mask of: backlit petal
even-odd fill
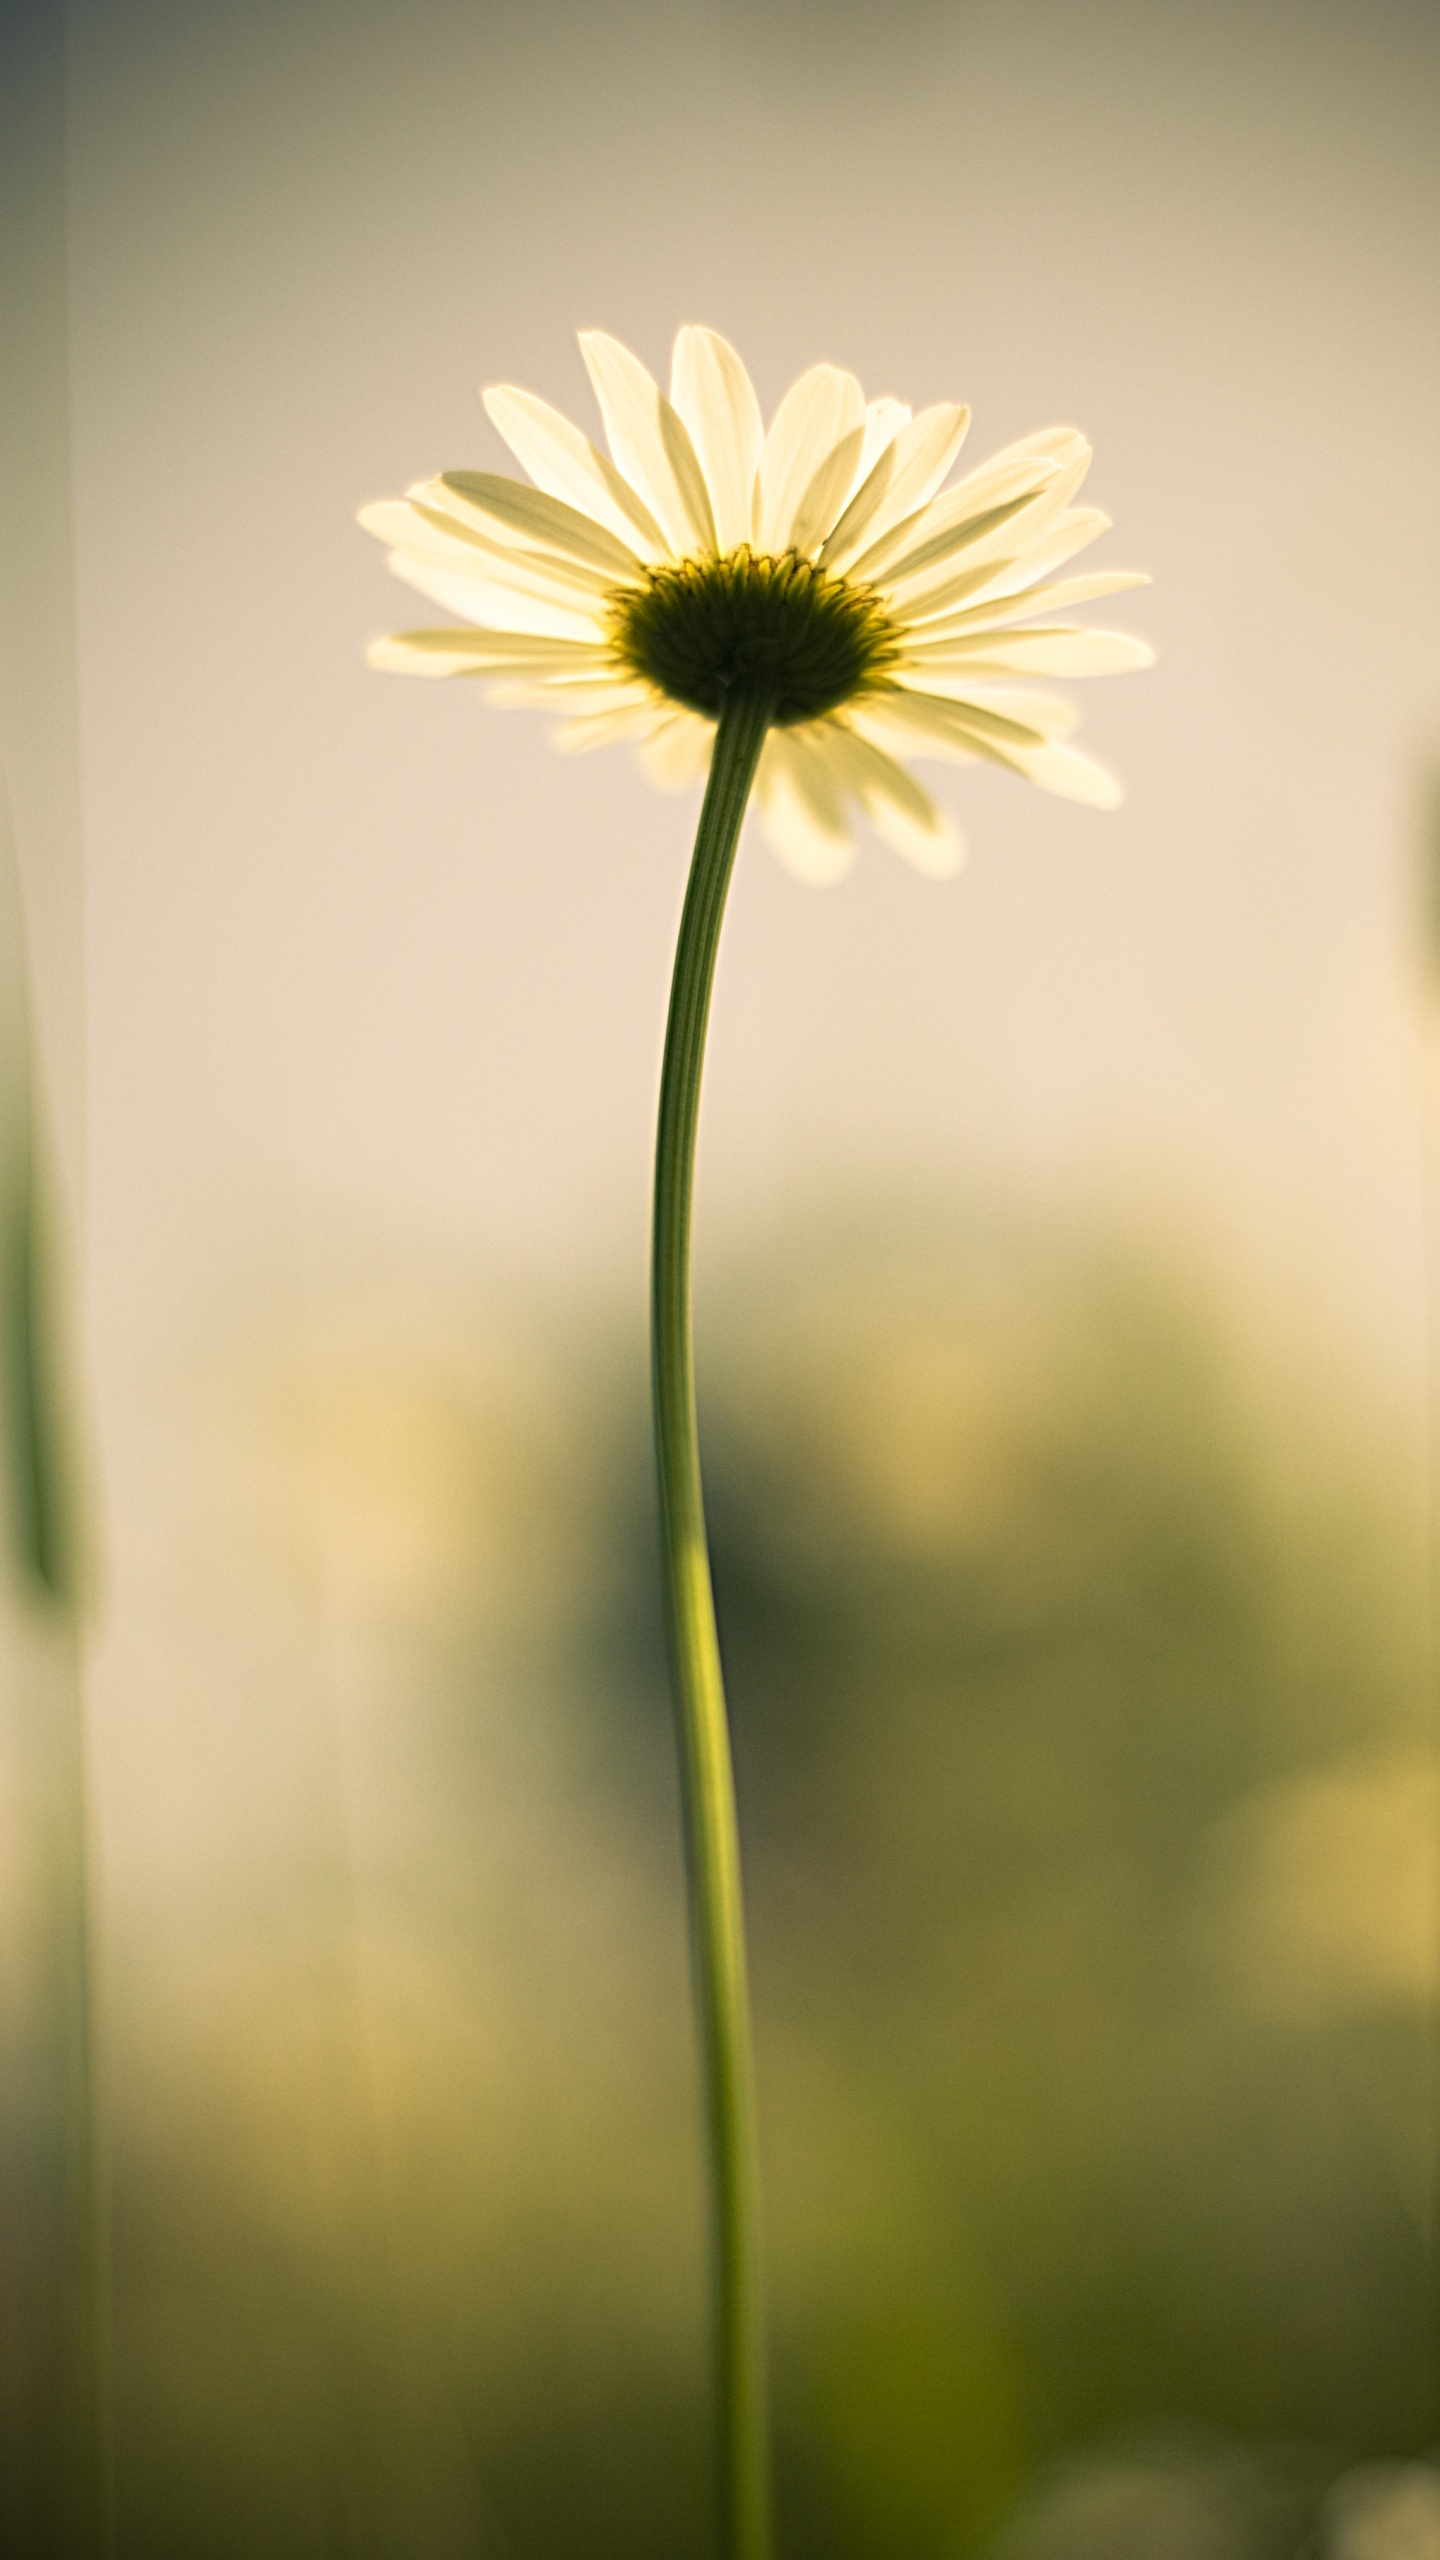
[[[585,666],[603,667],[601,653],[529,633],[481,632],[456,626],[445,629],[418,630],[376,639],[366,651],[368,663],[382,669],[434,676],[575,671]]]
[[[852,431],[865,429],[865,406],[861,387],[853,376],[829,365],[818,365],[802,376],[785,396],[769,430],[758,471],[754,540],[761,553],[781,553],[788,547],[795,515],[819,468]]]
[[[886,842],[926,876],[937,879],[953,876],[963,862],[963,843],[953,823],[903,764],[838,720],[827,724],[825,751],[840,783],[861,803],[868,821]]]
[[[664,707],[649,687],[617,677],[613,665],[582,673],[527,670],[523,677],[511,677],[493,687],[488,698],[498,705],[543,709],[556,714],[587,716],[624,709],[646,703],[661,713]]]
[[[1069,678],[1137,670],[1153,663],[1154,651],[1142,640],[1129,635],[1075,626],[1012,630],[994,629],[912,653],[896,671],[896,682],[924,684],[944,678],[968,679],[1024,674]]]
[[[913,412],[907,405],[887,396],[867,404],[865,420],[865,438],[856,482],[863,482],[881,455],[910,422]]]
[[[792,732],[772,731],[763,750],[757,777],[756,799],[763,831],[781,863],[807,885],[826,886],[843,878],[854,865],[855,847],[839,790],[803,751]]]
[[[663,710],[652,697],[628,705],[569,720],[555,732],[554,743],[564,752],[577,752],[643,738],[652,732],[664,718]]]
[[[1054,611],[1151,583],[1144,573],[1115,571],[984,595],[964,609],[925,618],[915,628],[906,653],[915,654],[931,647],[936,641],[1020,621],[1040,613]]]
[[[639,579],[644,570],[634,551],[590,517],[544,491],[495,475],[453,471],[411,493],[462,519],[469,518],[499,537],[508,532],[522,542],[572,558],[619,581]]]
[[[788,546],[806,558],[815,552],[843,506],[854,483],[864,438],[864,427],[857,427],[844,437],[816,471],[792,519]]]
[[[687,326],[678,333],[673,358],[671,399],[690,435],[708,486],[718,547],[724,553],[750,540],[756,477],[764,444],[764,428],[758,401],[746,369],[732,346],[716,332]]]
[[[997,745],[1012,751],[1047,744],[1044,730],[1000,707],[967,698],[897,689],[864,706],[864,720],[857,712],[856,723],[868,734],[875,734],[869,716],[873,711],[896,736],[908,734],[915,740],[932,738],[958,745],[970,754],[984,754]]]
[[[388,562],[393,573],[432,602],[483,628],[500,628],[598,644],[605,638],[603,623],[579,601],[563,604],[519,584],[488,578],[482,567],[462,572],[405,553],[392,553]]]
[[[908,721],[918,741],[914,752],[929,752],[924,740],[953,746],[1015,770],[1049,791],[1099,807],[1117,807],[1122,796],[1120,785],[1106,767],[1080,751],[1037,733],[1035,727],[986,704],[911,694],[886,697],[886,714],[902,727]]]
[[[365,529],[389,544],[393,552],[459,576],[500,582],[568,607],[600,611],[614,592],[616,581],[556,553],[539,551],[510,536],[486,534],[477,523],[420,503],[394,500],[363,508],[359,520]]]
[[[850,574],[863,581],[877,583],[885,594],[900,600],[924,576],[926,581],[963,551],[972,551],[983,541],[1007,552],[1026,536],[1021,512],[1039,508],[1058,479],[1058,467],[1049,457],[1037,456],[978,482],[962,482],[895,526],[854,563]],[[1001,532],[1015,523],[1015,533]]]
[[[960,448],[969,424],[969,409],[941,403],[906,424],[879,455],[825,544],[822,556],[825,566],[840,570],[865,547],[873,547],[889,529],[926,504],[938,488]]]
[[[601,332],[585,331],[579,341],[601,411],[613,458],[662,528],[676,556],[716,549],[715,527],[705,478],[686,426],[639,360],[623,344]]]
[[[1017,759],[1017,768],[1039,787],[1051,793],[1098,809],[1111,810],[1121,805],[1124,795],[1122,783],[1102,762],[1079,749],[1051,741],[1042,748]]]
[[[482,394],[487,413],[522,465],[541,489],[594,518],[645,560],[662,559],[668,548],[664,534],[627,480],[574,425],[537,396],[508,385],[489,387]]]
[[[705,778],[709,768],[715,733],[714,727],[697,715],[681,712],[672,715],[638,748],[639,760],[648,778],[659,788],[673,790],[684,789]]]

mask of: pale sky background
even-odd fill
[[[872,393],[972,403],[971,459],[1043,423],[1081,423],[1097,448],[1089,492],[1116,520],[1095,563],[1148,568],[1155,586],[1097,613],[1154,638],[1158,668],[1084,688],[1085,736],[1128,780],[1118,817],[1077,810],[996,772],[929,769],[974,848],[961,882],[931,887],[870,841],[848,886],[805,892],[754,841],[743,858],[721,968],[702,1150],[707,1232],[778,1234],[805,1194],[962,1173],[1041,1194],[1155,1198],[1250,1288],[1397,1381],[1413,1383],[1420,1321],[1413,897],[1424,773],[1440,742],[1440,165],[1433,148],[1440,23],[1423,7],[1020,5],[511,7],[268,5],[235,14],[178,0],[77,1],[70,20],[70,307],[88,949],[90,1282],[102,1371],[239,1287],[271,1231],[448,1252],[528,1285],[640,1287],[658,1040],[694,805],[653,794],[623,748],[569,762],[549,750],[543,720],[366,670],[365,641],[417,617],[353,513],[438,467],[507,465],[475,395],[482,380],[520,381],[594,427],[574,329],[603,325],[662,370],[681,321],[717,324],[743,349],[767,407],[817,358],[852,366]]]

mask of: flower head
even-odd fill
[[[856,378],[826,364],[811,369],[788,392],[767,432],[741,359],[718,334],[691,326],[678,333],[669,400],[630,351],[600,332],[579,339],[605,424],[608,456],[535,395],[506,386],[485,391],[486,409],[531,480],[451,472],[361,512],[361,523],[387,543],[395,573],[463,621],[377,641],[370,662],[387,669],[491,679],[495,698],[565,714],[557,742],[570,749],[634,740],[652,780],[680,785],[704,773],[719,712],[741,692],[764,705],[771,722],[755,787],[763,827],[787,867],[812,882],[835,880],[851,867],[856,814],[923,871],[942,877],[961,860],[955,827],[907,768],[914,757],[997,761],[1051,791],[1104,808],[1121,797],[1113,776],[1066,740],[1076,716],[1065,699],[1017,688],[1016,680],[1120,671],[1150,663],[1144,642],[1052,618],[1075,604],[1146,581],[1136,572],[1054,576],[1109,524],[1098,510],[1074,505],[1091,453],[1078,431],[1057,428],[1023,440],[946,488],[970,412],[947,403],[913,414],[889,398],[867,404]]]

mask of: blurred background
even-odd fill
[[[10,839],[0,871],[7,1474],[0,1800],[0,2548],[25,2560],[86,2547],[76,2429],[97,2347],[75,2310],[108,2267],[106,2494],[123,2560],[704,2559],[704,2213],[649,1464],[644,1332],[649,1156],[666,983],[695,807],[651,792],[626,753],[558,758],[539,719],[366,671],[366,641],[416,618],[354,510],[442,467],[507,467],[476,388],[515,380],[594,427],[574,330],[606,327],[661,371],[684,320],[733,337],[767,406],[821,358],[906,401],[969,400],[972,458],[1054,422],[1088,430],[1110,564],[1154,574],[1116,619],[1156,641],[1156,671],[1085,694],[1086,738],[1127,777],[1127,807],[1102,818],[986,770],[934,772],[972,847],[959,883],[927,885],[872,842],[842,889],[806,891],[746,842],[722,953],[700,1155],[699,1378],[753,1917],[782,2549],[793,2560],[1435,2560],[1440,2551],[1435,1615],[1440,1031],[1431,1003],[1440,734],[1439,20],[1420,0],[1151,0],[408,1],[6,0],[0,694]]]

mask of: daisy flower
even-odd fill
[[[720,712],[742,694],[764,703],[768,725],[754,789],[763,829],[786,867],[815,884],[839,879],[852,865],[857,816],[927,875],[947,876],[962,859],[957,829],[908,768],[915,757],[1000,763],[1049,791],[1105,808],[1118,803],[1120,786],[1103,766],[1068,741],[1077,717],[1066,699],[1028,689],[1028,680],[1114,672],[1148,665],[1152,653],[1139,639],[1054,618],[1076,605],[1147,581],[1131,571],[1056,577],[1109,523],[1099,510],[1074,504],[1091,456],[1077,430],[1046,429],[944,486],[969,426],[968,409],[944,402],[915,414],[892,398],[867,402],[853,374],[819,364],[793,384],[766,432],[754,389],[736,351],[714,331],[686,326],[677,337],[668,400],[635,355],[602,332],[579,336],[604,423],[608,456],[538,396],[506,385],[484,391],[489,416],[531,479],[450,471],[363,511],[360,522],[388,544],[395,574],[462,620],[377,641],[370,662],[387,670],[491,680],[494,698],[564,714],[556,743],[571,750],[633,740],[652,781],[680,786],[706,773]]]
[[[707,780],[679,926],[660,1080],[652,1229],[651,1351],[660,1541],[675,1704],[712,2208],[712,2341],[719,2546],[725,2560],[771,2560],[772,2539],[753,2059],[734,1779],[700,1478],[690,1296],[691,1229],[702,1065],[726,898],[751,789],[775,851],[804,880],[832,881],[850,868],[858,816],[928,875],[948,875],[961,859],[954,826],[909,771],[920,755],[999,762],[1049,790],[1105,807],[1120,797],[1112,776],[1068,742],[1069,704],[1024,688],[1028,679],[1121,670],[1150,662],[1143,642],[1052,618],[1072,605],[1143,581],[1128,573],[1056,576],[1108,521],[1075,503],[1090,449],[1073,429],[1046,430],[945,487],[969,423],[966,409],[943,403],[915,415],[826,364],[800,377],[767,429],[737,353],[716,333],[688,326],[677,336],[669,400],[628,350],[599,332],[579,339],[604,419],[608,456],[544,401],[508,385],[484,392],[488,413],[531,480],[451,472],[362,512],[401,577],[461,620],[377,642],[370,656],[382,668],[488,679],[497,698],[562,713],[559,743],[574,749],[630,739],[657,781]]]

